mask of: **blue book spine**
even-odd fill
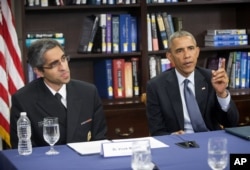
[[[247,52],[243,52],[242,50],[241,54],[241,58],[240,65],[241,65],[240,80],[241,88],[246,88],[246,84],[247,72]]]
[[[119,24],[120,23],[119,27],[120,35],[120,52],[122,53],[131,52],[131,16],[128,14],[120,14],[120,20]]]
[[[131,17],[131,51],[133,52],[137,51],[137,18],[132,16]]]
[[[246,82],[246,88],[249,88],[250,86],[250,52],[247,52],[247,67],[246,71],[247,69]]]
[[[229,41],[246,40],[248,39],[248,35],[244,34],[245,35],[238,34],[238,35],[236,34],[234,35],[206,35],[205,37],[205,41]]]
[[[28,47],[34,42],[42,38],[29,38],[25,40],[26,47]],[[56,40],[63,46],[65,46],[65,38],[50,38]]]
[[[112,51],[112,15],[110,14],[106,14],[106,51],[107,53],[111,53]]]
[[[246,45],[248,44],[248,40],[243,40],[235,41],[231,40],[233,41],[205,41],[205,46],[216,46],[214,47],[219,46],[233,46]]]
[[[112,18],[112,49],[113,53],[119,53],[120,49],[119,48],[119,16],[117,15],[113,15]]]
[[[235,88],[240,88],[241,86],[240,75],[241,77],[241,63],[240,65],[241,59],[241,52],[236,52],[235,67]]]
[[[112,60],[110,59],[102,59],[104,60],[99,60],[94,63],[94,82],[98,90],[100,97],[106,99],[112,99],[113,97],[113,85],[112,68]]]

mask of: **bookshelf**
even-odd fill
[[[246,51],[250,50],[250,45],[245,46],[227,47],[204,47],[204,37],[207,29],[242,28],[250,29],[250,20],[246,18],[248,15],[248,7],[250,4],[250,0],[194,0],[191,2],[167,3],[161,4],[146,4],[146,0],[137,0],[137,4],[101,5],[68,5],[69,0],[64,0],[64,6],[32,7],[25,7],[22,1],[15,1],[15,4],[19,4],[21,8],[21,33],[22,51],[24,56],[26,56],[25,38],[27,33],[32,32],[52,31],[64,33],[65,39],[65,50],[71,57],[70,66],[72,78],[87,81],[93,83],[94,79],[93,66],[94,61],[106,58],[120,58],[129,59],[133,57],[138,57],[140,62],[139,64],[140,72],[139,82],[140,84],[140,95],[146,91],[146,84],[149,78],[148,56],[152,54],[163,56],[164,58],[166,50],[162,50],[151,52],[147,51],[147,13],[166,12],[170,13],[173,17],[181,17],[184,29],[193,33],[197,40],[198,44],[201,48],[201,52],[198,64],[203,66],[207,58],[215,56],[219,53],[223,53],[227,54],[231,51],[239,50]],[[112,53],[108,54],[104,53],[86,54],[82,54],[77,52],[81,36],[83,23],[85,17],[94,14],[100,14],[103,13],[110,13],[115,14],[128,13],[138,18],[138,48],[136,52],[126,53]],[[140,97],[135,97],[124,99],[104,99],[103,102],[108,125],[108,138],[114,138],[139,137],[148,135],[147,123],[145,105],[140,101]],[[245,124],[250,119],[250,94],[249,89],[233,89],[232,94],[233,98],[236,103],[241,115],[240,123]]]

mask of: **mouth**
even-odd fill
[[[184,66],[188,67],[192,66],[193,62],[186,62],[185,61]]]
[[[65,72],[61,74],[61,77],[66,78],[70,77],[69,76],[69,72]]]

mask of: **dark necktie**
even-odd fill
[[[193,129],[196,132],[201,132],[208,131],[208,130],[205,124],[201,114],[197,103],[194,95],[190,88],[188,86],[189,81],[190,80],[186,79],[184,81],[184,95],[187,108],[190,118]]]
[[[55,96],[58,100],[63,106],[66,110],[66,108],[64,104],[63,104],[61,100],[62,96],[58,93],[56,93]]]

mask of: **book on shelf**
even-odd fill
[[[247,85],[246,84],[247,80],[246,82],[247,75],[247,71],[249,71],[247,67],[248,66],[247,61],[248,59],[247,52],[243,51],[241,52],[240,65],[240,88],[246,88]]]
[[[131,16],[131,51],[133,52],[137,51],[137,18],[135,16]]]
[[[132,68],[132,73],[133,89],[133,96],[139,96],[139,89],[140,91],[139,84],[139,58],[137,57],[133,57],[131,58]]]
[[[235,88],[236,87],[235,82],[235,74],[236,62],[235,64],[236,56],[234,52],[233,54],[233,59],[230,73],[229,78],[230,76],[229,83],[229,87],[231,88]]]
[[[102,4],[105,5],[107,5],[107,0],[102,0]]]
[[[159,49],[158,36],[157,31],[156,16],[154,13],[151,13],[151,22],[152,36],[152,43],[153,51],[158,51]]]
[[[26,47],[28,47],[34,42],[42,38],[27,38],[26,37],[25,42]],[[64,37],[62,38],[50,38],[56,40],[63,46],[65,46],[65,38]]]
[[[99,15],[98,15],[94,17],[96,18],[95,19],[93,24],[92,29],[90,33],[89,38],[87,49],[87,52],[90,53],[92,52],[93,45],[94,41],[97,31],[97,30],[99,26]]]
[[[94,37],[93,44],[92,48],[91,53],[102,53],[102,27],[99,26],[99,23]]]
[[[172,67],[169,59],[167,58],[161,58],[161,71],[163,72],[171,68]]]
[[[174,33],[175,31],[173,23],[173,19],[171,14],[167,14],[167,18],[170,28],[171,34],[170,35]]]
[[[120,40],[119,35],[119,15],[113,15],[112,18],[112,52],[115,53],[119,53],[120,50],[119,45],[119,38]]]
[[[240,88],[241,86],[241,82],[240,77],[241,79],[240,75],[241,77],[241,52],[239,51],[236,52],[235,67],[235,88]]]
[[[82,26],[82,31],[80,39],[80,42],[78,48],[78,52],[83,53],[91,52],[88,50],[91,49],[92,49],[91,42],[92,38],[93,40],[96,32],[95,30],[97,30],[99,20],[99,16],[92,15],[90,16],[84,17],[83,23]]]
[[[247,69],[246,80],[246,88],[249,88],[250,86],[250,52],[247,52],[247,67],[246,71]]]
[[[157,26],[158,30],[157,28],[159,35],[158,33],[159,37],[158,35],[160,41],[159,45],[161,48],[162,49],[167,49],[168,47],[168,41],[167,34],[164,24],[163,18],[161,14],[162,13],[157,13],[156,16],[157,24],[158,28]]]
[[[31,39],[46,38],[64,38],[64,34],[61,32],[29,32],[31,33],[27,33],[26,36],[27,39]]]
[[[125,96],[125,72],[124,68],[125,60],[121,58],[116,58],[112,60],[113,76],[113,86],[114,98],[124,98]]]
[[[167,14],[168,16],[167,12],[162,12],[162,16],[163,18],[164,24],[167,34],[168,41],[170,36],[172,34],[169,23],[168,18]]]
[[[107,0],[109,5],[114,5],[115,4],[115,0]]]
[[[99,94],[101,98],[112,99],[113,97],[113,84],[112,59],[103,59],[99,60],[96,60],[94,63],[94,83],[96,86],[98,90]]]
[[[234,52],[230,52],[226,63],[226,71],[229,78],[231,74],[231,69],[233,61],[234,56]]]
[[[101,40],[102,38],[101,42],[102,46],[101,44],[102,48],[102,53],[105,53],[107,48],[106,41],[106,14],[100,14],[100,21],[99,25],[102,29],[102,36]]]
[[[125,61],[124,66],[124,72],[125,80],[124,78],[125,84],[125,97],[128,98],[129,98],[133,97],[133,87],[132,72],[132,62],[130,61]]]
[[[83,5],[87,4],[87,0],[72,0],[71,3],[71,4],[76,5]]]
[[[87,0],[87,4],[90,5],[101,5],[101,0]]]
[[[230,41],[205,41],[205,46],[211,46],[215,47],[224,46],[235,46],[244,45],[248,45],[248,40],[239,40],[235,41],[234,40]]]
[[[120,24],[119,27],[120,25],[119,29],[120,33],[119,37],[120,35],[120,53],[132,52],[131,51],[131,18],[130,14],[120,14],[119,20]]]
[[[151,21],[150,14],[147,14],[147,39],[148,45],[147,43],[148,47],[148,51],[153,51],[152,44],[152,34]]]
[[[108,13],[106,15],[106,52],[108,53],[112,53],[112,14]]]
[[[158,75],[162,72],[161,67],[162,69],[161,62],[161,57],[156,55],[152,55],[150,56],[149,57],[149,73],[150,79]]]
[[[48,7],[49,5],[49,0],[41,0],[41,6],[44,7]]]
[[[248,35],[246,34],[234,34],[230,35],[205,35],[205,41],[233,41],[244,40],[248,40]]]
[[[179,31],[183,29],[183,22],[182,17],[172,17],[173,24],[174,28],[175,31]]]
[[[207,31],[207,35],[228,35],[241,34],[245,34],[243,35],[247,34],[247,33],[246,29],[208,29]]]

